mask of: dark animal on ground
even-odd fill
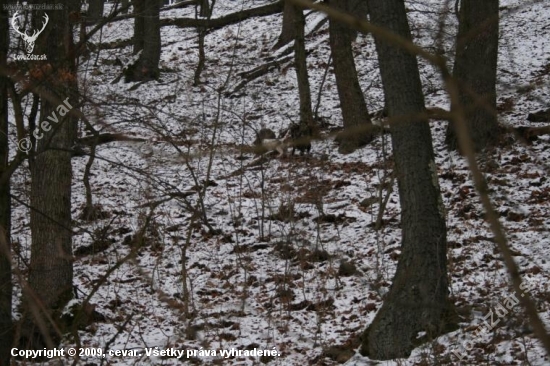
[[[292,155],[294,155],[296,149],[300,150],[300,153],[302,156],[305,150],[308,154],[311,149],[311,144],[310,140],[313,132],[310,126],[304,124],[300,124],[292,123],[289,128],[290,136],[292,140],[289,147],[292,147]]]

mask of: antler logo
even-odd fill
[[[30,54],[33,51],[36,39],[42,32],[45,28],[48,23],[49,19],[48,15],[44,14],[44,20],[41,31],[34,31],[32,35],[28,35],[26,31],[24,33],[19,30],[17,23],[19,23],[18,12],[14,12],[16,13],[13,15],[11,23],[13,28],[17,33],[21,35],[23,39],[26,44],[26,52]]]

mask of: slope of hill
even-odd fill
[[[147,140],[113,142],[99,146],[90,177],[94,202],[106,216],[91,222],[79,219],[85,199],[83,176],[88,156],[74,158],[73,213],[77,233],[74,237],[76,304],[93,292],[90,302],[95,305],[95,321],[63,341],[64,346],[135,350],[139,356],[82,357],[79,364],[162,365],[194,364],[255,365],[266,362],[272,365],[359,365],[378,364],[358,354],[357,338],[374,317],[388,291],[400,253],[400,212],[388,133],[380,136],[370,145],[349,155],[339,155],[332,134],[342,123],[333,72],[325,73],[330,54],[327,25],[320,14],[309,14],[307,43],[310,83],[314,102],[319,98],[318,116],[323,123],[322,138],[313,142],[312,155],[259,159],[249,149],[256,131],[265,126],[279,132],[297,119],[299,109],[295,73],[288,56],[291,45],[277,51],[270,50],[280,32],[281,14],[251,19],[210,32],[206,38],[206,65],[200,86],[191,85],[198,58],[196,30],[171,26],[162,27],[161,79],[143,84],[126,84],[116,79],[122,71],[116,60],[125,62],[131,58],[131,46],[101,49],[96,66],[94,53],[80,65],[82,94],[89,100],[83,112],[104,132],[119,133]],[[460,328],[416,349],[409,359],[383,363],[389,365],[489,364],[494,365],[550,364],[518,304],[509,311],[498,307],[512,294],[507,273],[496,247],[463,158],[444,147],[445,121],[431,122],[442,195],[447,212],[449,269],[452,297],[461,318]],[[501,146],[479,157],[515,257],[543,320],[549,320],[550,184],[550,135],[543,136],[527,145],[508,136]],[[498,91],[500,120],[509,127],[548,125],[525,120],[529,112],[549,107],[550,77],[550,10],[544,1],[506,0],[502,2]],[[373,38],[360,34],[354,45],[357,67],[369,109],[374,112],[383,108],[383,96]],[[421,0],[406,2],[416,42],[428,49],[435,49],[442,2]],[[13,235],[23,274],[30,255],[29,210],[15,202]],[[427,106],[448,108],[448,101],[435,68],[420,62]],[[131,39],[132,20],[119,20],[93,39],[95,45]],[[213,18],[266,3],[248,0],[217,0]],[[14,194],[24,200],[30,191],[28,169],[19,169],[14,180]],[[279,357],[221,356],[219,350],[256,350],[277,350]],[[457,18],[447,14],[443,49],[451,58]],[[266,74],[243,84],[250,71],[274,60],[283,60]],[[484,336],[474,336],[478,327],[492,310],[498,324]],[[155,348],[187,351],[183,358],[145,354]],[[193,7],[162,12],[161,17],[194,17]]]

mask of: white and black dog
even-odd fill
[[[277,139],[275,134],[271,129],[263,128],[256,133],[255,145],[259,154],[263,154],[272,151],[276,151],[279,153],[278,157],[286,155],[287,149],[292,147],[292,156],[297,148],[302,156],[304,152],[310,153],[311,145],[310,141],[312,133],[311,127],[300,124],[292,123],[289,127],[281,133],[282,137]]]
[[[276,134],[270,129],[266,128],[262,128],[259,132],[256,133],[256,138],[254,142],[259,154],[263,154],[267,152],[274,151],[278,151],[279,157],[286,155],[287,148],[291,146],[291,137],[289,131],[281,138],[276,138]]]

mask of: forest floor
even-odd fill
[[[431,122],[440,185],[447,216],[449,277],[452,299],[461,317],[460,328],[414,350],[409,358],[379,363],[359,355],[357,338],[373,319],[389,289],[400,254],[400,209],[396,183],[393,179],[390,135],[379,135],[372,144],[346,156],[338,153],[331,133],[343,124],[332,68],[321,86],[329,58],[327,23],[316,29],[323,16],[316,14],[307,15],[309,76],[314,103],[320,98],[318,114],[324,126],[309,155],[259,160],[250,150],[255,131],[265,126],[279,132],[297,119],[299,107],[295,72],[288,62],[240,88],[241,73],[282,57],[291,45],[272,51],[281,27],[281,14],[244,21],[209,33],[206,38],[206,65],[200,86],[191,85],[198,57],[196,30],[170,26],[162,28],[161,80],[140,84],[115,81],[123,69],[115,62],[131,60],[131,47],[109,48],[80,61],[81,91],[89,102],[83,111],[101,131],[143,138],[148,142],[115,142],[99,146],[91,177],[93,200],[105,217],[89,222],[80,218],[85,200],[83,175],[88,156],[73,159],[74,252],[74,281],[80,302],[96,289],[90,302],[95,305],[95,321],[77,332],[81,347],[136,350],[140,357],[82,357],[80,365],[218,364],[223,365],[256,365],[269,361],[269,365],[470,365],[549,365],[550,360],[534,336],[520,305],[502,308],[512,294],[507,271],[487,223],[464,158],[444,147],[445,121]],[[526,144],[507,134],[500,146],[478,157],[494,204],[501,216],[516,263],[543,320],[549,324],[550,233],[550,135]],[[527,122],[527,114],[550,106],[550,7],[543,1],[502,0],[498,100],[501,124],[512,127],[549,125]],[[415,41],[430,51],[441,47],[451,60],[456,23],[454,14],[446,14],[442,46],[436,40],[442,10],[440,1],[406,1]],[[383,97],[373,38],[360,34],[354,44],[358,72],[370,112],[383,108]],[[13,233],[16,261],[24,275],[30,258],[29,209],[14,202]],[[419,61],[427,106],[449,109],[449,103],[436,69]],[[107,27],[92,40],[96,44],[130,40],[133,21],[124,20]],[[264,4],[248,0],[217,0],[213,17]],[[28,204],[30,175],[26,167],[17,171],[12,194]],[[220,357],[219,349],[252,350],[277,350],[280,357]],[[146,356],[145,348],[197,350],[192,359]],[[497,326],[481,337],[475,336],[477,328],[492,311]],[[166,10],[161,17],[194,17],[194,8]],[[78,344],[74,335],[63,340],[63,348]],[[380,228],[376,224],[382,209]]]

